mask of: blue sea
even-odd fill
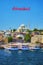
[[[38,50],[29,50],[27,51],[19,50],[13,51],[15,50],[12,51],[4,49],[0,49],[0,65],[43,65],[43,50],[42,49]]]

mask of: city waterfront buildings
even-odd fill
[[[43,45],[43,34],[42,33],[43,31],[39,32],[41,31],[31,31],[31,35],[29,29],[23,24],[21,25],[20,26],[16,31],[6,30],[8,31],[0,31],[0,42],[3,42],[5,44],[6,42],[6,44],[11,42],[12,44],[12,42],[15,43],[28,43],[26,42],[31,43],[28,45],[32,46],[31,45],[35,46],[33,45],[40,45],[38,44]],[[26,37],[26,41],[25,38],[25,36]],[[28,36],[26,36],[26,35],[27,35]],[[30,39],[30,37],[31,37],[31,38]],[[10,41],[9,42],[9,40],[10,40]],[[30,40],[30,41],[29,42],[29,40]]]

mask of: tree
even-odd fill
[[[27,30],[26,32],[29,34],[31,34],[32,30],[28,29]]]
[[[26,34],[24,38],[25,43],[26,42],[30,42],[31,41],[31,37],[30,34]]]
[[[8,42],[12,42],[13,38],[11,36],[9,37],[8,38]]]
[[[30,30],[28,28],[26,32],[29,32]]]
[[[36,29],[35,27],[33,31],[38,31],[37,27]]]
[[[16,30],[17,29],[13,29],[14,33]]]

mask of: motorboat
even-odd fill
[[[28,48],[31,50],[39,50],[41,48],[39,46],[35,46],[35,47],[32,46]]]
[[[21,50],[29,50],[28,46],[24,45],[23,44],[21,48],[18,49]]]
[[[18,50],[18,47],[8,47],[10,48],[6,48],[4,49],[13,50]]]

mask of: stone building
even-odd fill
[[[35,43],[38,42],[43,43],[43,35],[33,35],[35,36],[31,37],[31,43]]]

